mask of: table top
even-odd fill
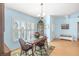
[[[43,40],[47,40],[47,37],[42,37],[44,38],[41,38],[34,40],[28,42],[32,44],[37,44],[39,42]],[[26,42],[27,42],[27,41],[26,40]]]

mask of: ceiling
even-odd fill
[[[44,15],[48,15],[59,16],[68,15],[72,13],[74,13],[78,11],[79,11],[79,3],[44,3],[43,8],[43,13]],[[41,8],[40,3],[6,3],[5,5],[10,8],[13,8],[14,9],[22,12],[35,17],[39,17],[41,12]]]

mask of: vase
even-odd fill
[[[35,38],[36,41],[38,38]]]

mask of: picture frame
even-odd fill
[[[69,29],[69,24],[61,24],[61,29]]]

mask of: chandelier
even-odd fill
[[[40,19],[43,20],[44,19],[43,15],[44,17],[43,12],[43,3],[41,3],[41,10]]]

